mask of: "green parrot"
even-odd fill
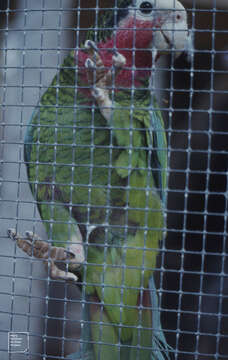
[[[82,290],[84,304],[83,325],[79,352],[67,358],[76,359],[115,360],[119,359],[144,360],[169,358],[169,348],[161,328],[157,296],[153,278],[160,241],[164,238],[167,177],[167,145],[163,120],[152,87],[153,74],[158,58],[164,53],[172,51],[177,55],[184,50],[188,35],[186,11],[178,0],[117,0],[117,8],[103,11],[98,20],[98,33],[93,30],[88,32],[85,44],[68,55],[47,91],[43,95],[29,123],[25,141],[24,155],[30,186],[51,242],[44,242],[36,235],[28,231],[24,239],[11,228],[8,233],[26,253],[45,260],[49,265],[49,275],[53,278],[77,281]],[[65,260],[68,268],[64,271],[58,268],[58,260]]]

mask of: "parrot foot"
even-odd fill
[[[116,50],[113,50],[112,62],[115,70],[113,73],[113,67],[107,71],[100,55],[100,51],[94,42],[88,39],[85,43],[85,49],[89,56],[86,60],[85,63],[87,74],[88,81],[91,86],[91,94],[97,102],[98,105],[102,114],[108,122],[111,120],[112,114],[113,103],[109,95],[109,91],[113,86],[114,79],[126,64],[126,58]]]
[[[77,251],[75,254],[75,249],[73,248],[69,251],[62,247],[58,247],[52,246],[45,241],[42,241],[39,236],[30,231],[26,231],[25,237],[23,237],[17,233],[15,229],[8,229],[7,233],[10,238],[16,242],[17,246],[23,250],[27,255],[35,257],[43,260],[45,264],[50,270],[50,277],[54,279],[58,279],[76,281],[79,279],[74,273],[64,271],[60,269],[56,266],[55,261],[57,262],[68,261],[70,267],[72,261],[74,266],[75,266],[77,258],[77,268],[82,262],[82,257],[84,262],[84,256],[79,255],[79,261],[77,257]]]

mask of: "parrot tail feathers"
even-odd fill
[[[98,300],[95,295],[91,296],[86,296],[86,302],[84,306],[83,315],[84,325],[82,330],[81,349],[75,353],[69,355],[65,358],[74,360],[79,359],[89,360],[106,359],[104,360],[110,359],[114,360],[118,359],[125,360],[129,358],[132,360],[140,359],[161,360],[171,360],[170,354],[173,350],[171,346],[167,344],[161,325],[157,291],[153,277],[149,280],[149,291],[150,303],[153,307],[152,312],[150,309],[151,319],[148,318],[148,313],[146,310],[143,316],[143,321],[146,330],[143,332],[142,341],[143,350],[139,351],[137,346],[138,342],[138,331],[136,326],[133,336],[131,346],[122,344],[120,353],[117,346],[112,346],[118,343],[118,337],[115,333],[114,327],[110,325],[105,311],[102,312],[102,320],[101,317],[101,308],[99,307]],[[100,339],[100,332],[101,320],[102,322],[103,335]],[[152,331],[146,329],[151,328],[151,322],[152,324]]]
[[[157,291],[153,277],[150,278],[149,284],[151,303],[153,305],[152,318],[153,333],[152,344],[153,351],[151,355],[151,360],[171,360],[170,355],[169,353],[173,350],[171,346],[167,344],[164,333],[162,329],[160,318],[160,313],[158,304],[158,300]]]

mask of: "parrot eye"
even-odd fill
[[[141,3],[140,7],[140,11],[144,14],[148,14],[152,12],[153,8],[153,7],[152,3],[148,1],[145,1]]]

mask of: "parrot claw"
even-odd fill
[[[93,61],[89,58],[87,58],[85,64],[86,68],[91,69],[96,69],[96,65],[95,65],[94,61]]]
[[[68,263],[70,268],[74,269],[79,267],[84,260],[84,254],[82,244],[73,244],[69,246],[69,250],[64,249],[66,248],[60,247],[52,246],[45,241],[42,241],[39,236],[31,231],[25,231],[25,237],[20,236],[15,229],[11,228],[7,230],[7,234],[12,240],[16,241],[17,246],[23,250],[27,255],[35,257],[43,260],[48,268],[50,272],[50,277],[54,279],[58,279],[75,281],[79,280],[77,276],[71,272],[64,271],[60,269],[56,266],[55,262],[60,262],[64,261]]]
[[[8,237],[12,239],[13,241],[14,239],[14,238],[16,234],[16,233],[15,229],[11,228],[10,227],[7,231],[7,233]]]
[[[91,40],[86,40],[85,45],[84,45],[86,50],[94,50],[95,52],[99,52],[99,50],[95,43],[96,42],[94,42]]]
[[[116,51],[115,50],[113,57],[112,56],[113,64],[114,66],[118,68],[120,68],[124,67],[126,63],[126,59],[123,55]]]
[[[32,241],[30,242],[36,241],[41,239],[37,236],[39,235],[34,234],[32,231],[26,231],[25,234],[28,240]]]

